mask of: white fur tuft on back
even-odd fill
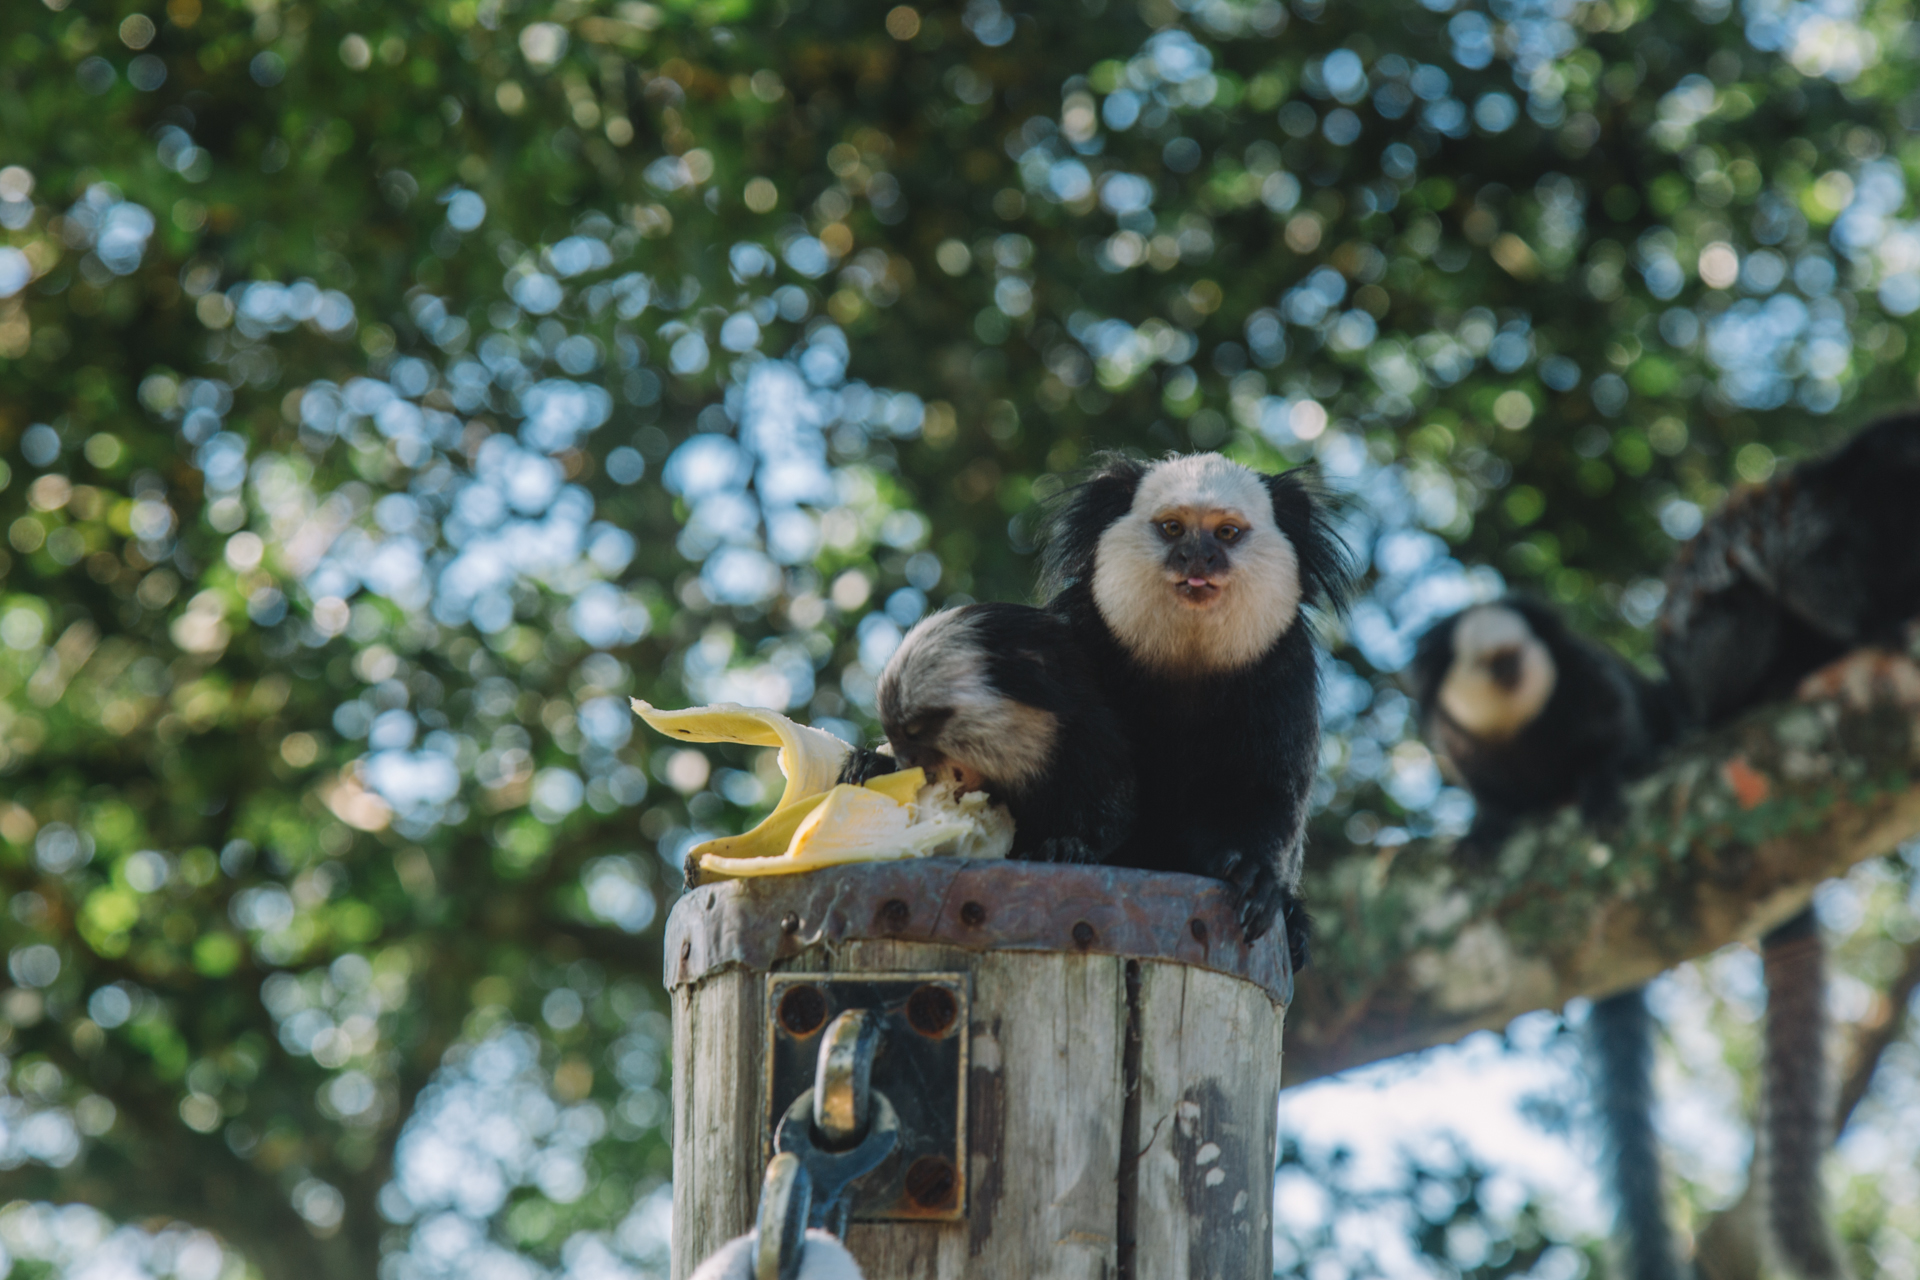
[[[881,717],[890,738],[929,714],[946,717],[934,745],[947,759],[976,771],[992,785],[1019,787],[1040,778],[1049,764],[1058,732],[1058,719],[1050,712],[1018,702],[993,685],[982,640],[966,609],[938,612],[912,627],[882,674],[878,694]]]

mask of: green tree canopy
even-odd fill
[[[1664,560],[1726,491],[1912,394],[1906,318],[1920,307],[1916,51],[1902,4],[1599,0],[1007,2],[919,9],[841,0],[426,0],[406,7],[349,0],[17,0],[0,29],[0,891],[8,972],[0,1008],[0,1237],[31,1266],[57,1266],[101,1220],[57,1213],[68,1202],[180,1228],[139,1237],[155,1274],[220,1275],[224,1246],[268,1276],[601,1273],[658,1267],[666,1148],[658,931],[686,846],[765,809],[772,763],[741,752],[672,750],[636,734],[624,702],[752,701],[867,737],[875,676],[905,627],[933,606],[1028,594],[1033,510],[1097,449],[1217,448],[1266,469],[1314,460],[1350,501],[1345,531],[1371,574],[1325,674],[1329,733],[1311,860],[1328,893],[1412,838],[1458,833],[1469,811],[1416,740],[1395,674],[1426,621],[1509,580],[1566,604],[1587,628],[1642,654]],[[1476,1174],[1425,1173],[1454,1207],[1428,1214],[1420,1248],[1442,1254],[1448,1214],[1478,1212]],[[1531,1217],[1492,1263],[1513,1271],[1544,1248]],[[1877,910],[1859,947],[1876,988],[1890,979]]]

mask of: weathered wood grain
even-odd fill
[[[1281,1010],[1256,983],[1175,963],[1092,953],[994,952],[880,939],[811,947],[776,968],[820,972],[967,971],[972,981],[971,1059],[968,1086],[968,1213],[962,1222],[855,1223],[847,1242],[870,1276],[939,1280],[1174,1280],[1263,1276],[1270,1239],[1270,1185]],[[761,1078],[763,973],[733,967],[678,988],[674,1000],[676,1060],[699,1074],[732,1062],[734,1075],[676,1076],[674,1278],[683,1280],[704,1252],[749,1227],[761,1172],[758,1086],[722,1096],[736,1082]],[[1148,1152],[1126,1149],[1122,1133],[1129,1089],[1138,1090],[1141,1124],[1166,1135]],[[1137,1229],[1139,1243],[1125,1272],[1120,1258],[1123,1221]],[[1126,1078],[1129,1018],[1141,1043],[1134,1080]],[[1137,993],[1130,1001],[1126,971],[1138,965]],[[1209,1049],[1156,1042],[1205,1038]],[[1181,1220],[1164,1228],[1149,1220],[1164,1211]],[[747,1129],[746,1136],[722,1137],[728,1124]],[[749,1094],[757,1111],[743,1116],[741,1098]]]
[[[764,1001],[764,977],[741,969],[717,973],[699,987],[673,991],[673,1108],[674,1280],[681,1280],[697,1262],[752,1225],[764,1163],[760,1157],[760,1117],[763,1110],[763,1037],[758,1029]]]
[[[1139,999],[1141,1034],[1137,1234],[1139,1255],[1191,1280],[1230,1280],[1271,1274],[1272,1242],[1267,1209],[1272,1197],[1282,1026],[1271,1003],[1246,984],[1200,970],[1161,965],[1141,965]],[[1156,1268],[1139,1270],[1140,1277],[1164,1273]]]

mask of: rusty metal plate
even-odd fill
[[[767,1104],[762,1133],[763,1159],[772,1159],[777,1125],[798,1097],[813,1087],[821,1037],[834,1017],[849,1009],[869,1009],[881,1014],[881,1040],[872,1068],[871,1089],[885,1095],[899,1119],[899,1146],[852,1190],[854,1221],[904,1220],[947,1221],[963,1218],[966,1210],[966,1089],[970,1028],[970,984],[966,973],[781,973],[769,975],[766,988]]]
[[[735,964],[763,972],[817,944],[881,938],[931,943],[979,951],[1016,950],[1095,953],[1174,962],[1219,972],[1259,984],[1276,1004],[1290,1004],[1293,983],[1284,929],[1280,922],[1253,945],[1243,940],[1229,887],[1218,880],[1181,874],[1108,867],[938,858],[842,866],[799,874],[714,882],[689,891],[674,905],[666,930],[665,980],[669,989],[697,981],[709,973]]]

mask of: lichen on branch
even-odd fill
[[[1286,1030],[1287,1081],[1295,1083],[1502,1026],[1522,1013],[1621,990],[1733,942],[1752,939],[1802,908],[1818,885],[1920,833],[1920,668],[1903,656],[1864,650],[1811,677],[1797,697],[1683,746],[1658,772],[1628,788],[1628,817],[1613,831],[1588,830],[1571,808],[1520,830],[1485,870],[1463,866],[1446,842],[1423,842],[1333,864],[1311,883],[1318,926],[1314,967],[1301,976]]]

